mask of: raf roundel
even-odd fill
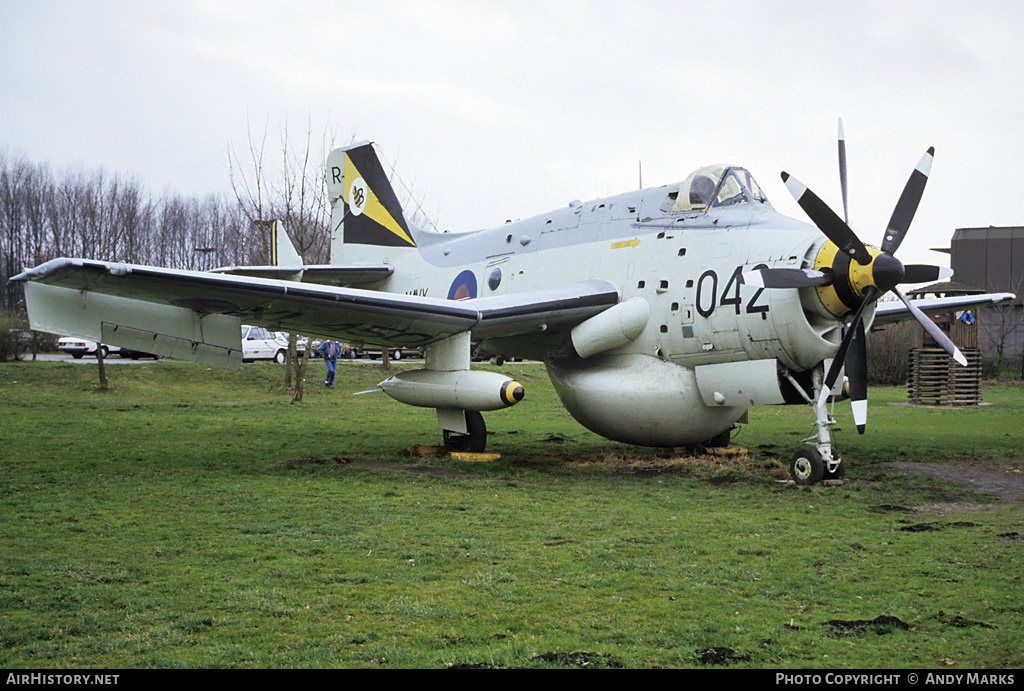
[[[470,270],[464,270],[457,275],[451,285],[447,296],[449,300],[461,300],[465,299],[476,298],[478,294],[477,279],[474,273]]]
[[[354,180],[349,190],[348,203],[352,214],[358,216],[362,214],[366,205],[368,193],[365,181],[361,177]]]

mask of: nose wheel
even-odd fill
[[[819,452],[813,448],[800,449],[793,457],[790,466],[790,474],[795,483],[799,485],[812,485],[823,480],[837,480],[845,477],[845,464],[841,458],[834,458],[832,463],[826,463]]]
[[[822,480],[824,476],[825,466],[820,453],[815,449],[807,448],[799,450],[795,453],[790,465],[790,472],[793,479],[798,485],[813,485]]]

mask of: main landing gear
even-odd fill
[[[460,452],[483,453],[486,447],[486,426],[482,414],[478,411],[465,411],[466,424],[468,429],[468,434],[462,434],[446,429],[442,431],[445,448],[451,452]]]

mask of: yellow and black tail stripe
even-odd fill
[[[500,393],[501,400],[506,406],[510,406],[522,400],[525,395],[525,388],[519,383],[510,379],[501,386]]]
[[[278,247],[277,243],[279,228],[279,224],[276,220],[271,223],[270,265],[279,266]]]
[[[345,243],[400,247],[416,247],[396,195],[371,144],[367,143],[347,151],[345,155],[344,184],[345,219],[344,224],[344,239]]]

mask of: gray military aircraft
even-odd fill
[[[823,201],[785,172],[783,178],[814,226],[778,214],[747,169],[726,164],[699,168],[680,183],[628,192],[566,207],[495,228],[466,233],[436,233],[416,227],[404,213],[371,142],[333,150],[325,166],[332,209],[331,264],[306,266],[276,225],[273,264],[197,272],[82,259],[55,259],[12,278],[25,284],[31,327],[211,365],[237,368],[242,358],[240,323],[382,346],[425,347],[425,367],[391,376],[378,387],[399,402],[434,409],[448,449],[482,452],[487,436],[481,412],[513,406],[524,397],[524,386],[499,373],[470,369],[473,353],[543,360],[562,403],[579,423],[606,438],[643,446],[723,446],[752,405],[809,403],[814,413],[814,431],[792,458],[791,474],[801,484],[844,475],[843,459],[834,450],[832,404],[844,394],[844,366],[857,427],[864,432],[867,395],[864,332],[872,324],[913,317],[959,362],[964,356],[920,310],[949,311],[1013,298],[999,294],[909,302],[897,286],[948,276],[940,267],[903,264],[893,256],[905,236],[925,187],[933,154],[931,148],[913,172],[877,249],[866,245]],[[846,208],[845,146],[840,128],[840,166]],[[885,292],[893,292],[901,302],[877,302]]]

